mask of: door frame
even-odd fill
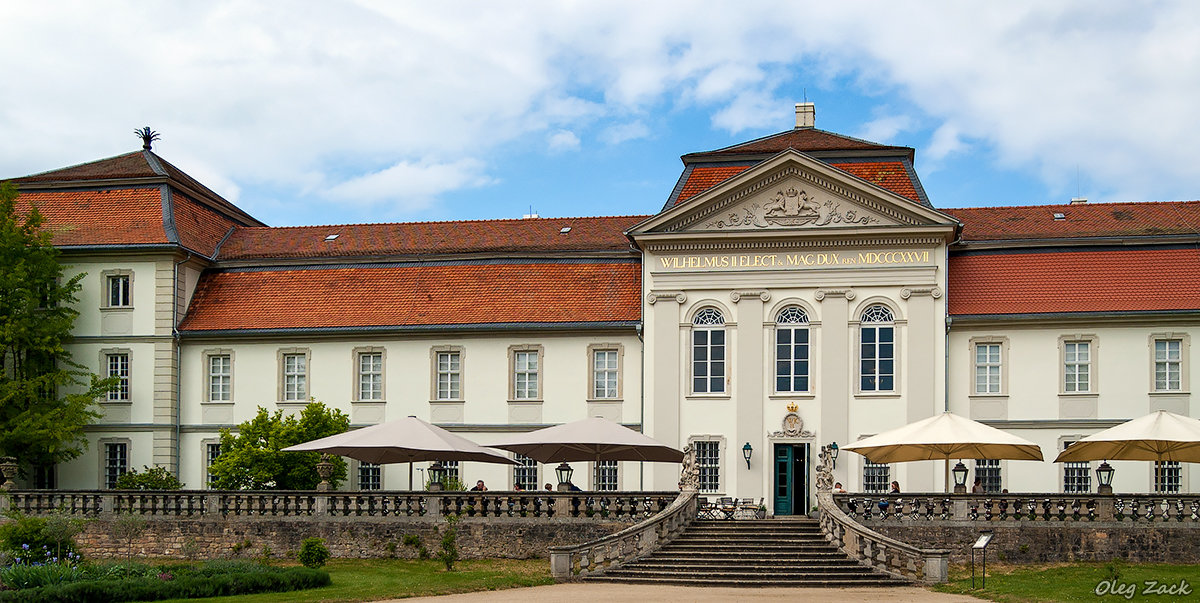
[[[805,477],[806,490],[801,498],[805,501],[811,502],[815,499],[813,495],[813,480],[815,457],[815,437],[768,437],[768,447],[770,458],[769,469],[764,472],[765,492],[770,494],[768,507],[773,517],[775,511],[774,504],[776,471],[775,450],[775,445],[789,445],[798,446],[807,445],[808,454],[804,464],[807,475]],[[797,498],[793,490],[793,516],[803,516],[808,515],[811,505],[805,502],[805,508],[797,510]]]

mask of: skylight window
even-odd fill
[[[567,226],[569,227],[562,227],[560,230],[560,234],[566,234],[570,232],[571,231],[571,227]]]
[[[1065,220],[1065,214],[1060,212],[1057,212],[1053,213],[1053,219],[1056,221],[1061,221]]]
[[[339,234],[330,234],[325,237],[324,241],[328,242],[336,240],[339,236]]]

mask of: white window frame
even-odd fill
[[[1003,488],[1004,473],[1004,465],[1000,459],[974,459],[974,477],[980,479],[985,489],[985,493],[991,494],[1002,492]],[[988,488],[988,482],[994,482],[994,488]],[[992,480],[988,479],[989,475],[994,475],[996,479]],[[969,492],[973,484],[967,488]]]
[[[1099,347],[1097,335],[1073,334],[1061,336],[1059,340],[1060,371],[1059,384],[1060,395],[1095,395],[1099,393],[1098,372]],[[1086,345],[1087,357],[1081,361],[1078,350],[1080,345]],[[1086,379],[1080,379],[1081,369],[1086,375]]]
[[[1189,373],[1190,353],[1190,336],[1186,333],[1167,332],[1151,334],[1149,340],[1150,382],[1150,391],[1154,394],[1183,394],[1190,391],[1190,377]],[[1159,352],[1159,342],[1169,345],[1170,342],[1177,342],[1178,352],[1173,359],[1169,354],[1165,357]],[[1170,366],[1175,366],[1177,374],[1173,388],[1170,376]],[[1159,380],[1160,369],[1166,369],[1167,380]]]
[[[774,365],[772,390],[777,394],[807,394],[812,392],[812,323],[807,309],[798,305],[789,305],[775,313],[774,333],[772,338]],[[803,349],[805,358],[801,359],[797,358],[799,345],[796,341],[797,333],[804,333]],[[795,381],[799,378],[803,379],[804,388],[795,388]],[[788,381],[788,389],[779,388],[782,378]],[[804,368],[802,374],[796,370],[796,363],[803,363]],[[786,358],[781,356],[781,351],[785,345],[788,353]],[[785,342],[779,341],[785,332],[789,341]],[[782,374],[782,369],[787,366],[787,375]]]
[[[519,345],[509,347],[509,401],[543,401],[544,391],[543,387],[544,379],[544,351],[542,345]],[[523,389],[517,385],[522,382],[526,385]],[[532,366],[528,363],[529,358],[534,360]],[[532,377],[532,391],[530,387],[530,377]],[[525,365],[521,364],[521,359],[525,359]]]
[[[620,463],[617,461],[601,461],[597,462],[593,462],[592,472],[593,480],[592,489],[596,491],[618,491],[620,488]]]
[[[870,493],[889,493],[892,479],[891,465],[887,463],[873,463],[864,457],[862,458],[862,486],[863,492]]]
[[[385,393],[386,351],[384,347],[360,347],[353,350],[352,355],[354,367],[353,401],[360,402],[383,403],[386,399]],[[371,366],[370,370],[364,371],[363,361],[367,358],[371,358],[378,357],[378,367]],[[372,379],[369,390],[364,390],[364,380],[367,376]]]
[[[204,482],[205,488],[213,489],[211,470],[212,463],[220,456],[220,444],[219,440],[213,439],[207,439],[202,442],[202,457],[205,461],[204,472]],[[216,454],[213,453],[215,446]]]
[[[106,378],[115,376],[120,377],[120,382],[109,389],[109,390],[101,401],[105,403],[120,404],[128,404],[132,402],[133,387],[132,376],[132,350],[125,348],[100,349],[101,372]]]
[[[1008,396],[1008,339],[1004,337],[989,337],[971,338],[970,343],[972,372],[970,388],[972,396]],[[988,368],[989,388],[985,391],[980,391],[980,368]],[[980,363],[980,350],[985,347],[989,349],[995,347],[999,353],[995,356],[989,355],[986,362]],[[992,371],[991,369],[995,369],[995,391],[990,391]]]
[[[377,491],[383,489],[383,472],[381,464],[377,464],[360,461],[356,463],[355,472],[355,482],[358,490],[363,491]]]
[[[517,484],[521,484],[526,491],[540,489],[539,470],[539,464],[535,459],[519,454],[515,454],[514,459],[517,463],[513,468],[513,483],[514,489]]]
[[[689,348],[689,390],[691,395],[704,396],[727,397],[730,386],[728,321],[723,310],[713,306],[702,306],[693,314],[688,342]],[[714,352],[719,348],[721,358],[713,359]],[[702,366],[705,374],[698,377],[698,370]],[[698,358],[700,349],[704,350],[704,359]],[[720,343],[714,343],[715,336],[719,333]],[[703,341],[697,341],[697,336],[703,334]],[[697,387],[701,379],[704,387]],[[721,375],[714,375],[718,370]]]
[[[102,438],[98,442],[100,452],[99,457],[100,470],[98,474],[101,489],[113,489],[117,480],[129,470],[132,453],[131,439],[123,438]],[[123,457],[123,465],[111,463],[112,457],[110,451],[122,450],[119,456]],[[110,471],[115,469],[115,473]]]
[[[720,494],[725,492],[725,472],[724,467],[726,442],[724,436],[702,435],[689,437],[689,443],[693,448],[697,467],[700,478],[699,492],[707,494]],[[702,447],[707,449],[702,457]],[[706,485],[710,486],[715,485],[715,489],[710,487],[706,489]],[[716,480],[708,478],[711,474]]]
[[[1184,491],[1184,477],[1186,473],[1183,469],[1182,463],[1178,461],[1154,461],[1152,465],[1152,492],[1160,494],[1178,494]],[[1170,486],[1164,489],[1164,485]]]
[[[882,394],[893,395],[899,393],[899,323],[897,311],[888,304],[881,302],[873,302],[864,306],[858,314],[858,347],[855,354],[856,360],[856,391],[860,394]],[[875,320],[876,316],[868,316],[876,308],[885,309],[891,320]],[[884,357],[886,343],[882,341],[885,330],[890,334],[891,355]],[[891,372],[883,372],[882,362],[891,362]],[[872,359],[867,359],[863,353],[867,347],[871,345]],[[890,387],[884,388],[882,382],[885,377],[890,377],[891,381]],[[864,387],[866,379],[873,379],[873,387]],[[873,369],[869,372],[864,370],[868,362],[873,363]],[[870,331],[872,341],[868,342],[865,336]]]
[[[231,351],[219,350],[213,350],[204,352],[205,376],[205,403],[231,403],[233,399],[233,355]],[[214,372],[214,362],[220,359],[224,359],[226,364],[223,368],[224,372]]]
[[[623,396],[623,345],[614,343],[602,343],[588,345],[589,386],[586,399],[590,401],[604,401],[621,400]],[[605,377],[605,385],[603,393],[598,386],[602,375]],[[602,357],[606,359],[605,367],[599,367],[598,363]],[[610,391],[608,384],[611,379],[612,387]]]
[[[431,372],[430,400],[441,402],[456,402],[465,400],[465,349],[461,346],[442,345],[432,347],[430,352]],[[442,355],[457,356],[457,369],[442,369],[441,361]],[[453,392],[453,382],[457,378],[457,392]],[[443,391],[442,384],[443,376],[446,380],[447,388]]]
[[[101,271],[101,283],[102,287],[101,302],[101,309],[128,310],[133,309],[133,295],[132,288],[134,280],[133,271],[128,269],[114,269]],[[117,303],[113,304],[113,286],[119,283],[119,289]]]
[[[303,403],[309,401],[312,396],[310,377],[311,353],[308,348],[285,348],[278,350],[278,372],[279,376],[278,389],[278,399],[281,403],[288,404]],[[303,359],[303,371],[289,371],[288,358],[298,357]],[[289,377],[299,377],[293,383],[302,383],[303,387],[302,392],[298,387],[289,389]]]
[[[1064,494],[1088,494],[1092,492],[1092,469],[1090,461],[1082,461],[1078,462],[1068,462],[1062,463],[1061,478],[1060,483]],[[1065,450],[1084,436],[1078,435],[1060,438],[1059,449]],[[1075,482],[1082,482],[1085,487],[1081,489],[1077,486],[1071,486],[1073,476]]]

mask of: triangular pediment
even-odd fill
[[[805,154],[788,150],[718,185],[635,226],[629,234],[672,233],[806,231],[831,233],[875,227],[894,228],[957,225],[954,218],[863,180]]]

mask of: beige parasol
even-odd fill
[[[1099,432],[1081,439],[1060,453],[1054,462],[1077,462],[1095,460],[1134,460],[1200,462],[1200,420],[1161,410]]]

